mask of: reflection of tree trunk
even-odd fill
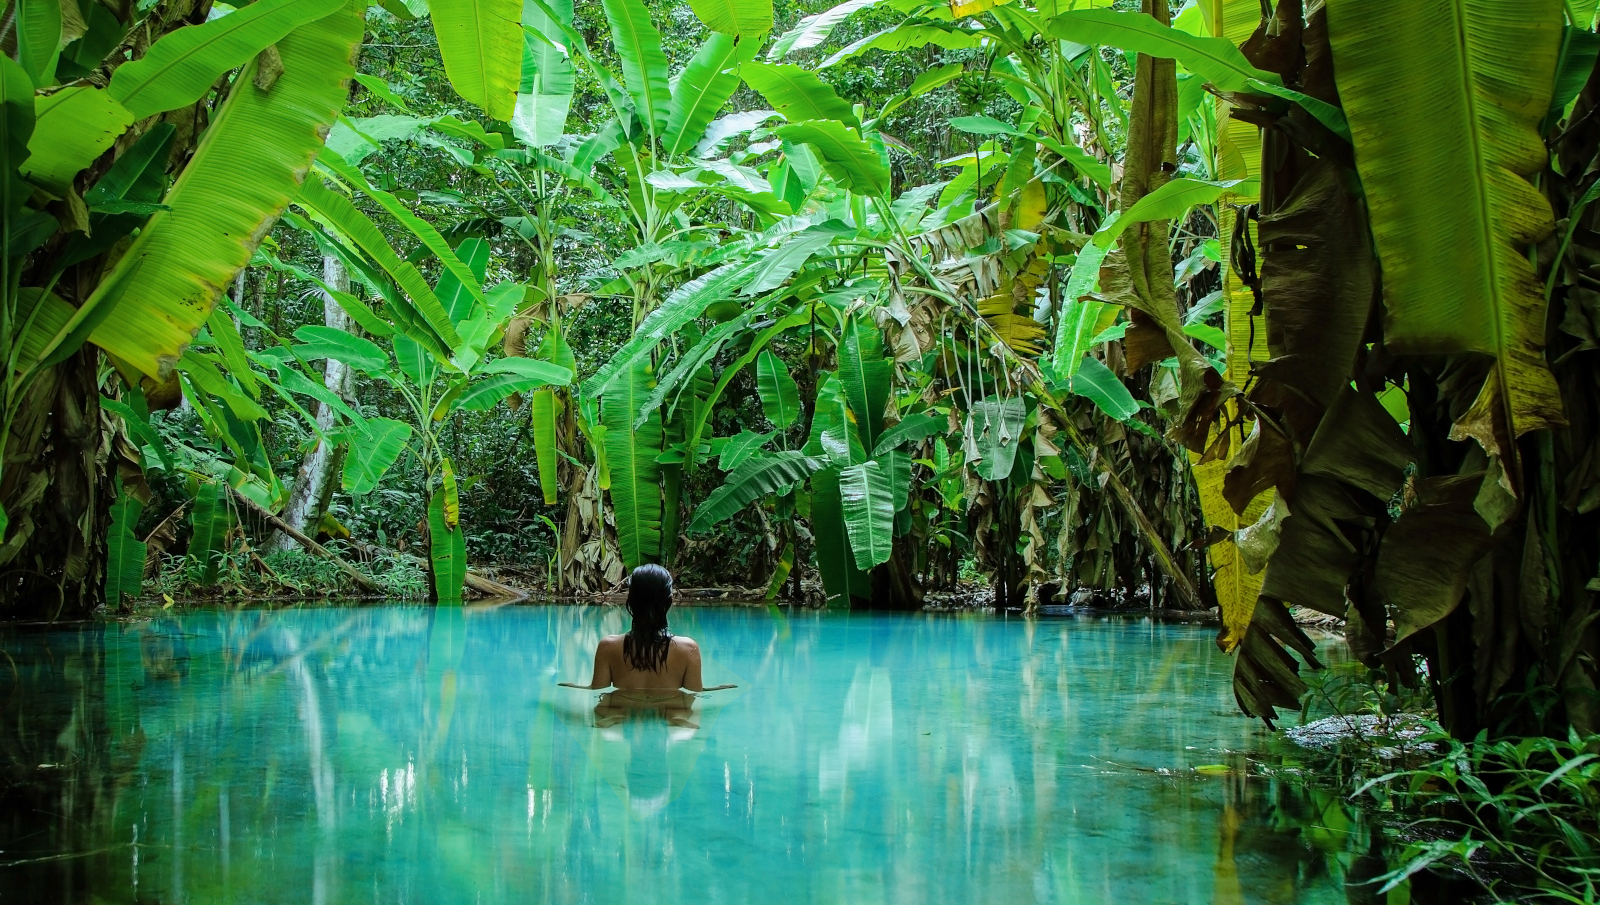
[[[342,454],[325,442],[319,442],[305,454],[298,469],[282,519],[298,531],[314,536],[331,498],[333,475],[342,462]],[[353,386],[350,369],[343,363],[328,358],[325,363],[325,384],[329,390],[348,399]],[[323,260],[324,281],[338,291],[349,291],[349,276],[338,258],[325,256]],[[345,331],[351,329],[351,319],[339,304],[324,294],[324,314],[326,326]],[[326,404],[318,403],[316,419],[319,430],[326,435],[336,424],[336,412]],[[269,553],[293,548],[297,544],[285,534],[277,532],[264,547]]]
[[[0,490],[0,502],[10,520],[0,552],[0,617],[13,618],[76,616],[90,612],[102,601],[109,511],[113,493],[108,468],[114,433],[103,428],[98,389],[99,349],[88,346],[39,376],[13,423]]]

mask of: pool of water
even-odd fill
[[[586,680],[596,640],[625,627],[625,613],[606,607],[394,608],[197,611],[136,623],[0,630],[0,750],[11,785],[0,792],[0,901],[104,902],[717,903],[1346,903],[1344,875],[1368,846],[1334,796],[1247,774],[1246,753],[1271,750],[1272,735],[1237,712],[1212,628],[1120,619],[1019,620],[984,616],[851,615],[754,609],[674,609],[673,629],[702,643],[706,681],[740,686],[667,706],[635,706],[554,683]]]

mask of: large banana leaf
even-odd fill
[[[107,539],[107,555],[105,601],[113,607],[121,606],[124,596],[136,596],[141,592],[145,562],[147,555],[147,545],[139,540],[134,532],[145,504],[132,494],[118,478],[117,483],[118,494],[116,502],[110,508],[110,523]]]
[[[1092,340],[1114,324],[1121,311],[1115,305],[1093,299],[1074,299],[1070,290],[1061,311],[1053,352],[1052,363],[1059,377],[1070,378],[1076,374],[1092,344]],[[1103,250],[1091,243],[1079,252],[1080,257],[1093,254],[1092,274],[1098,272],[1099,260],[1103,259]],[[1075,265],[1072,275],[1077,275],[1078,270]]]
[[[757,361],[757,388],[765,416],[776,428],[785,429],[796,423],[800,413],[800,403],[798,387],[784,362],[769,351],[763,350]]]
[[[1192,72],[1225,91],[1244,90],[1252,79],[1271,85],[1281,85],[1282,79],[1275,74],[1256,69],[1235,44],[1225,38],[1196,36],[1162,24],[1148,14],[1101,9],[1084,9],[1063,12],[1055,16],[1045,29],[1051,37],[1084,44],[1116,47],[1158,58],[1173,59]]]
[[[254,85],[255,61],[245,67],[184,170],[163,201],[171,210],[158,211],[74,318],[81,323],[92,315],[104,316],[89,338],[111,354],[153,377],[164,377],[207,317],[216,299],[249,257],[297,190],[345,100],[354,50],[363,32],[365,3],[351,0],[341,10],[295,29],[276,44],[285,70],[268,91]],[[115,305],[108,311],[95,311],[102,305]]]
[[[1092,357],[1084,357],[1075,375],[1069,379],[1072,392],[1089,399],[1106,415],[1117,421],[1126,421],[1140,409],[1125,385],[1102,361]]]
[[[1003,481],[1009,477],[1014,466],[1028,407],[1020,396],[1011,396],[1004,399],[988,398],[975,403],[969,416],[977,450],[982,459],[975,465],[979,476],[988,481]]]
[[[709,36],[679,75],[673,88],[662,143],[666,158],[670,159],[695,147],[705,133],[707,127],[739,86],[740,77],[727,71],[753,59],[758,47],[758,40],[737,40],[727,34],[714,33]],[[768,11],[770,28],[770,5]]]
[[[557,447],[557,404],[555,388],[545,388],[532,393],[529,398],[531,424],[541,492],[545,505],[556,505],[558,490],[557,459],[559,455]]]
[[[224,549],[225,537],[230,526],[230,513],[227,500],[227,486],[221,482],[205,481],[199,485],[190,519],[192,531],[187,555],[200,567],[201,583],[208,586],[217,583],[220,573],[220,562]]]
[[[436,599],[440,602],[459,602],[462,598],[467,566],[464,531],[457,520],[451,517],[452,505],[445,490],[441,488],[430,497],[428,508],[430,555]]]
[[[410,424],[382,417],[367,418],[363,429],[354,427],[348,434],[349,443],[343,466],[342,480],[345,491],[359,495],[369,493],[376,488],[382,477],[401,455],[413,432]]]
[[[575,69],[566,55],[557,50],[552,41],[562,32],[539,4],[524,3],[523,26],[544,38],[525,33],[521,77],[514,112],[510,122],[513,133],[527,146],[535,148],[547,146],[561,139],[575,88]],[[564,24],[570,25],[573,13],[572,0],[552,0],[546,7],[564,18]]]
[[[832,87],[812,72],[793,65],[750,62],[739,66],[739,75],[791,123],[814,120],[830,120],[859,129],[860,123],[850,104],[839,96]]]
[[[839,355],[839,376],[861,446],[865,451],[874,449],[883,424],[885,407],[889,398],[893,376],[893,362],[884,356],[881,335],[876,326],[862,323],[859,318],[852,320]]]
[[[662,451],[662,424],[658,413],[652,413],[643,426],[634,429],[635,415],[649,394],[650,368],[648,360],[642,359],[633,364],[607,391],[602,400],[602,422],[606,429],[604,441],[611,480],[610,490],[619,545],[625,567],[631,570],[639,565],[657,560],[660,555],[662,507],[660,485],[660,466],[655,459]]]
[[[958,50],[969,49],[981,46],[984,40],[983,32],[956,27],[948,28],[931,25],[901,25],[880,31],[853,42],[827,58],[818,68],[827,68],[872,50],[900,51],[915,47],[920,48],[931,44],[945,49]]]
[[[446,73],[457,93],[496,120],[509,120],[514,112],[520,79],[524,45],[521,27],[522,0],[433,0],[430,6],[436,38]]]
[[[580,394],[590,398],[600,395],[625,371],[662,341],[701,314],[708,305],[731,297],[749,277],[749,266],[739,262],[724,265],[675,289],[662,304],[648,315],[626,344],[580,386]]]
[[[611,29],[615,51],[620,59],[625,86],[646,129],[653,135],[660,135],[664,131],[671,102],[668,62],[662,49],[661,36],[651,21],[648,9],[640,0],[601,0]]]
[[[835,27],[855,12],[876,5],[880,0],[845,0],[847,1],[822,12],[803,18],[797,26],[779,37],[773,44],[768,53],[768,60],[775,61],[795,51],[819,46],[825,42]]]
[[[690,0],[690,5],[699,19],[714,32],[744,38],[752,53],[759,47],[761,37],[773,29],[773,9],[772,0]]]
[[[888,162],[884,154],[839,122],[819,120],[788,124],[772,131],[785,141],[808,145],[816,150],[827,173],[850,191],[869,196],[883,196],[888,192],[890,185]]]
[[[49,85],[53,80],[53,71],[62,31],[62,8],[56,0],[17,0],[12,7],[16,30],[17,60],[33,82],[40,85]]]
[[[1497,362],[1472,408],[1456,422],[1458,434],[1476,437],[1489,453],[1504,453],[1505,438],[1565,423],[1558,389],[1542,354],[1547,306],[1527,250],[1551,232],[1554,222],[1547,200],[1529,180],[1543,168],[1547,154],[1538,128],[1550,105],[1564,18],[1559,0],[1507,4],[1486,0],[1419,0],[1398,4],[1374,0],[1342,0],[1328,5],[1327,14],[1340,95],[1348,118],[1383,275],[1386,345],[1395,353],[1487,353]]]
[[[69,87],[37,99],[35,130],[28,146],[30,155],[22,167],[23,173],[36,183],[58,193],[66,194],[75,176],[108,149],[135,118],[103,89],[89,86]]]
[[[840,491],[840,466],[834,465],[817,472],[812,476],[811,529],[814,538],[818,569],[822,577],[827,605],[831,608],[850,608],[854,598],[871,599],[871,584],[869,576],[857,567],[846,525]]]
[[[751,502],[765,497],[782,495],[827,465],[826,460],[787,450],[746,461],[731,472],[725,482],[708,496],[696,511],[689,527],[690,532],[703,532],[733,516]]]
[[[298,27],[329,16],[346,5],[342,0],[259,0],[224,16],[201,24],[180,28],[157,40],[143,57],[118,67],[107,88],[109,95],[121,103],[136,120],[194,103],[206,95],[222,74],[242,65]],[[339,72],[348,58],[327,61],[330,72]],[[246,75],[253,80],[256,71],[254,67]]]
[[[895,508],[890,476],[887,468],[880,462],[874,460],[841,469],[839,483],[844,517],[857,569],[866,570],[889,560],[892,545]]]

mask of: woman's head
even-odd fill
[[[624,656],[633,668],[648,671],[658,671],[665,662],[670,644],[670,634],[667,630],[667,612],[672,605],[673,583],[670,573],[662,566],[655,564],[646,564],[635,569],[631,575],[626,605],[633,619],[632,627],[624,640]]]

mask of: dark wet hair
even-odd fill
[[[625,659],[634,669],[654,672],[662,668],[666,661],[672,635],[667,627],[667,612],[672,603],[673,579],[665,568],[655,563],[638,566],[631,574],[626,605],[632,617],[632,627],[623,640],[623,651]]]

